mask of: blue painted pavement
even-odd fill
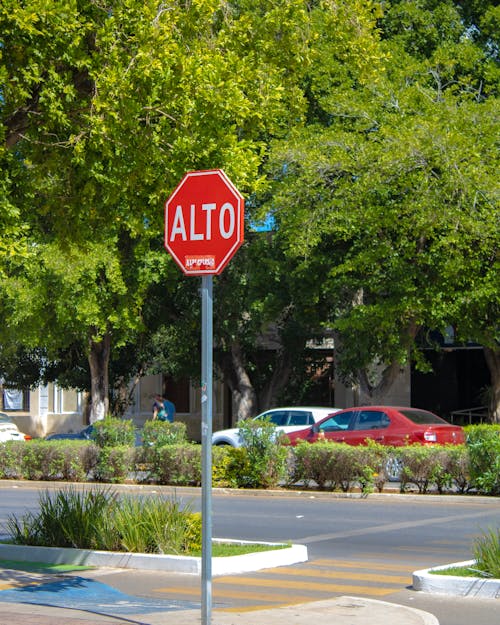
[[[78,609],[105,615],[116,616],[134,614],[141,614],[198,608],[200,604],[184,601],[158,600],[127,595],[103,583],[76,576],[71,576],[54,582],[35,584],[0,590],[0,602],[26,603],[66,608]]]

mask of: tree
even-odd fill
[[[7,267],[2,283],[4,298],[2,313],[7,331],[1,341],[14,340],[31,348],[45,348],[50,361],[75,344],[87,356],[91,378],[92,420],[102,417],[108,410],[108,371],[112,350],[129,348],[145,331],[143,311],[150,287],[163,282],[167,291],[175,292],[179,277],[157,243],[161,238],[162,202],[186,170],[222,167],[245,193],[262,190],[265,181],[260,171],[269,139],[283,134],[290,125],[302,119],[307,108],[303,82],[311,55],[335,53],[338,63],[349,62],[366,69],[372,66],[372,7],[361,1],[336,3],[326,0],[310,6],[301,0],[256,3],[243,0],[224,4],[211,0],[165,5],[152,1],[117,0],[105,7],[93,2],[31,0],[20,5],[14,0],[6,0],[0,10],[3,41],[1,65],[2,91],[0,106],[3,157],[9,161],[2,180],[10,203],[30,232],[25,251],[30,257],[29,262],[18,254]]]
[[[243,190],[258,189],[264,134],[277,131],[291,115],[300,115],[301,102],[295,102],[293,85],[288,93],[282,64],[284,50],[274,37],[277,27],[288,42],[288,61],[298,58],[303,41],[295,37],[307,12],[303,2],[285,2],[279,7],[270,4],[257,14],[246,2],[225,5],[209,0],[166,6],[152,1],[115,1],[108,8],[92,2],[34,0],[21,4],[8,0],[0,8],[0,23],[3,39],[0,73],[2,80],[1,116],[2,157],[7,164],[2,182],[11,211],[29,230],[25,256],[18,254],[2,267],[4,342],[15,341],[32,348],[46,347],[49,360],[56,358],[60,350],[78,343],[88,359],[92,402],[91,420],[102,418],[108,409],[110,350],[133,344],[144,329],[142,311],[150,286],[162,280],[167,290],[174,289],[179,277],[161,246],[162,202],[186,170],[222,166]],[[264,44],[255,50],[248,42],[248,24],[253,27],[254,41]]]
[[[498,273],[498,154],[495,141],[498,135],[497,62],[495,48],[474,36],[471,24],[465,24],[455,2],[418,2],[394,2],[379,23],[386,53],[385,74],[367,84],[357,80],[354,92],[322,83],[312,90],[312,123],[291,133],[287,141],[276,142],[270,172],[276,183],[272,202],[267,205],[276,218],[278,234],[289,253],[297,259],[297,277],[312,272],[323,277],[323,287],[331,300],[323,323],[337,332],[339,351],[336,363],[343,374],[359,383],[368,399],[382,398],[404,364],[412,356],[420,367],[427,366],[416,347],[416,337],[425,328],[442,329],[452,322],[463,328],[462,338],[481,337],[488,349],[498,353],[498,290],[495,284]]]

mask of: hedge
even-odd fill
[[[267,437],[264,447],[254,439],[255,448],[214,447],[213,452],[213,467],[212,482],[214,486],[238,488],[305,488],[349,492],[356,489],[366,494],[376,489],[382,491],[387,483],[388,462],[396,458],[402,467],[400,481],[401,491],[477,493],[491,495],[500,495],[500,426],[467,426],[467,443],[463,445],[415,445],[400,447],[386,447],[372,442],[364,446],[355,447],[334,442],[302,443],[293,448]],[[141,447],[98,445],[94,441],[38,440],[0,443],[0,479],[83,481],[117,483],[126,481],[173,485],[199,486],[201,482],[201,446],[185,441],[185,430],[161,423],[153,426],[147,437],[147,444]],[[268,446],[273,446],[273,454],[269,452]]]

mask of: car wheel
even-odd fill
[[[385,466],[385,471],[388,481],[393,482],[398,482],[400,481],[403,468],[403,463],[398,457],[394,455],[390,455],[387,460]]]

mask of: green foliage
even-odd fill
[[[466,426],[467,445],[470,462],[470,468],[471,482],[472,486],[482,493],[492,495],[496,495],[500,494],[500,425],[484,425]]]
[[[500,528],[492,528],[474,541],[473,550],[474,557],[476,561],[476,567],[486,576],[500,579]]]
[[[240,486],[252,488],[270,488],[276,486],[285,476],[288,450],[283,444],[286,439],[277,432],[275,426],[268,420],[261,420],[257,421],[250,419],[239,422],[239,433],[246,458],[245,476],[241,476],[244,482]]]
[[[32,440],[23,450],[21,463],[23,479],[32,480],[61,480],[75,482],[85,481],[92,467],[88,465],[93,452],[88,453],[89,443],[81,441],[44,441]]]
[[[53,493],[45,491],[39,495],[39,513],[29,512],[18,520],[14,515],[9,517],[7,523],[7,529],[14,543],[19,544],[81,548],[86,549],[97,549],[100,541],[99,532],[102,518],[106,516],[110,506],[110,500],[115,496],[108,490],[90,490],[80,491],[75,488],[70,488]]]
[[[171,423],[166,421],[148,420],[144,425],[142,432],[142,443],[144,447],[148,448],[152,447],[157,448],[167,445],[182,444],[187,443],[187,429],[186,424],[180,421],[175,421]]]
[[[177,554],[183,554],[198,550],[201,543],[201,518],[199,514],[190,512],[189,506],[182,509],[179,503],[173,499],[169,500],[160,497],[152,498],[143,498],[121,497],[118,505],[113,505],[111,512],[102,523],[103,548],[107,550],[146,553]]]
[[[466,445],[449,445],[445,447],[447,456],[446,467],[446,471],[451,477],[453,485],[455,486],[459,493],[466,493],[471,487],[471,478],[470,457],[468,449]]]
[[[233,488],[246,487],[250,481],[250,476],[252,472],[247,450],[242,447],[234,448],[230,446],[214,447],[212,481],[214,486],[219,487]]]
[[[401,483],[401,492],[404,492],[409,484],[413,484],[417,486],[419,493],[427,493],[430,487],[436,485],[440,493],[445,488],[451,486],[452,482],[452,478],[447,469],[447,457],[446,448],[442,446],[434,446],[420,445],[416,444],[403,447],[397,449],[398,456],[402,464]]]
[[[355,447],[342,443],[335,443],[327,441],[311,444],[304,441],[292,449],[293,463],[293,472],[289,482],[303,482],[307,486],[316,484],[321,490],[335,490],[340,488],[344,492],[350,492],[354,487],[359,486],[364,494],[369,494],[375,487],[381,491],[380,477],[383,473],[383,468],[387,453],[386,449],[376,445]]]
[[[273,143],[268,169],[274,188],[262,210],[271,211],[277,222],[277,238],[289,261],[295,258],[295,267],[290,263],[291,278],[301,285],[303,299],[318,302],[325,313],[323,325],[336,331],[336,372],[347,380],[360,382],[368,395],[390,386],[390,372],[414,358],[419,369],[430,367],[418,347],[426,328],[441,330],[452,323],[457,329],[457,340],[475,340],[498,351],[497,321],[500,304],[498,288],[498,114],[498,55],[468,32],[456,2],[391,2],[378,22],[384,56],[377,82],[356,82],[354,99],[345,79],[340,86],[326,83],[326,92],[311,94],[312,124],[293,128],[285,140]],[[383,374],[371,376],[373,362]],[[315,284],[321,274],[321,294]]]
[[[98,482],[113,483],[123,483],[132,471],[134,466],[135,452],[133,448],[126,446],[117,446],[115,447],[108,447],[100,448],[93,474],[94,480]]]
[[[103,420],[94,422],[94,430],[92,433],[92,438],[99,447],[103,448],[107,447],[128,446],[134,446],[135,442],[135,428],[132,420],[126,420],[114,418],[108,416]]]
[[[0,476],[4,479],[53,480],[64,480],[76,482],[85,481],[93,472],[97,463],[99,448],[95,445],[86,441],[47,441],[34,439],[27,444],[19,441],[13,441],[0,444]]]
[[[146,471],[145,481],[161,484],[184,485],[197,486],[201,485],[201,445],[187,443],[165,445],[160,447],[143,447],[138,456],[139,464],[143,465]]]
[[[23,457],[26,445],[23,441],[8,441],[10,442],[0,443],[0,475],[2,479],[23,479]]]
[[[111,489],[96,489],[80,491],[72,488],[54,493],[41,493],[38,513],[29,512],[19,519],[14,516],[8,518],[7,529],[14,543],[30,545],[151,553],[169,553],[178,554],[200,549],[201,541],[201,518],[199,514],[192,513],[188,507],[181,508],[179,502],[158,497],[138,499],[130,497],[120,497]]]
[[[254,421],[250,419],[239,421],[239,434],[243,443],[242,447],[235,448],[228,446],[215,447],[213,451],[213,469],[212,478],[214,486],[236,488],[273,488],[286,479],[288,450],[284,445],[285,439],[278,434],[273,424],[267,420]]]

